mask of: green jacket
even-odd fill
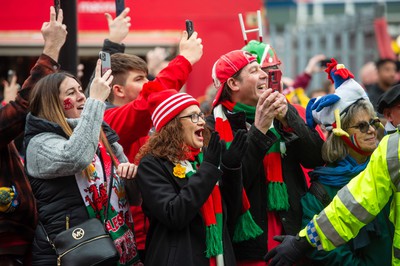
[[[363,236],[357,236],[355,242],[351,241],[331,251],[315,250],[306,256],[313,261],[313,265],[323,265],[327,266],[332,265],[349,265],[354,266],[363,265],[367,266],[369,265],[373,266],[378,265],[382,266],[391,265],[391,252],[392,240],[394,232],[394,228],[389,219],[390,204],[387,204],[383,210],[378,214],[375,220],[375,224],[377,224],[379,229],[372,230],[365,228]],[[302,225],[306,226],[308,222],[312,219],[314,215],[319,213],[324,209],[324,205],[311,193],[309,192],[302,198],[303,216]],[[322,185],[331,200],[337,193],[340,187]],[[374,228],[374,223],[370,223],[370,228]]]

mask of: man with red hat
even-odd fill
[[[218,90],[213,105],[213,115],[207,118],[207,123],[209,127],[219,132],[222,139],[229,143],[232,139],[235,132],[240,129],[248,129],[248,148],[242,161],[244,194],[242,202],[242,214],[237,222],[233,238],[234,246],[238,265],[265,265],[263,258],[265,252],[279,244],[271,238],[281,232],[294,235],[301,227],[301,215],[300,196],[306,192],[307,188],[301,165],[311,168],[324,163],[321,157],[321,149],[323,141],[315,130],[308,127],[293,106],[289,104],[283,94],[268,88],[267,80],[268,74],[263,71],[254,56],[246,51],[236,50],[221,56],[213,66],[212,75],[215,85]]]

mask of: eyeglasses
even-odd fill
[[[195,113],[191,114],[186,116],[178,117],[179,119],[184,118],[190,118],[193,123],[198,123],[200,117],[201,118],[203,119],[201,120],[205,120],[205,116],[204,113],[200,112],[199,114]]]
[[[369,122],[365,121],[359,122],[357,125],[348,127],[351,128],[355,128],[359,129],[362,133],[367,133],[371,125],[375,130],[378,129],[380,127],[381,123],[380,119],[376,118],[373,119],[372,118]]]

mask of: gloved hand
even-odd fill
[[[306,107],[306,122],[308,126],[312,129],[314,129],[316,127],[316,123],[312,114],[312,108],[316,100],[316,98],[312,98],[308,103]]]
[[[211,135],[209,143],[207,148],[204,154],[203,161],[209,162],[217,167],[218,167],[220,163],[221,149],[220,138],[218,132],[214,131]]]
[[[236,133],[233,140],[230,145],[229,149],[225,149],[225,147],[223,147],[222,158],[222,164],[229,168],[236,168],[240,167],[243,156],[247,148],[248,143],[247,142],[247,133],[245,129],[241,129],[236,132]]]
[[[307,251],[312,249],[311,243],[310,245],[305,237],[299,237],[298,235],[294,236],[288,235],[283,235],[281,236],[274,236],[274,240],[281,242],[281,244],[276,247],[268,252],[264,258],[266,262],[270,261],[268,265],[271,266],[291,266],[305,255]]]
[[[338,95],[334,94],[329,94],[323,96],[313,104],[312,109],[312,110],[316,110],[318,112],[320,111],[325,107],[333,105],[335,103],[340,100],[340,97]]]

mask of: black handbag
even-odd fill
[[[78,266],[97,266],[116,265],[119,260],[119,254],[112,239],[99,219],[95,218],[92,218],[76,226],[70,228],[57,234],[53,241],[51,241],[46,232],[47,239],[55,250],[57,255],[57,265]],[[111,194],[113,179],[113,174],[111,174],[110,183],[108,193],[108,201],[105,213],[105,220],[107,220],[108,210],[110,203]],[[40,223],[45,232],[44,226]]]

